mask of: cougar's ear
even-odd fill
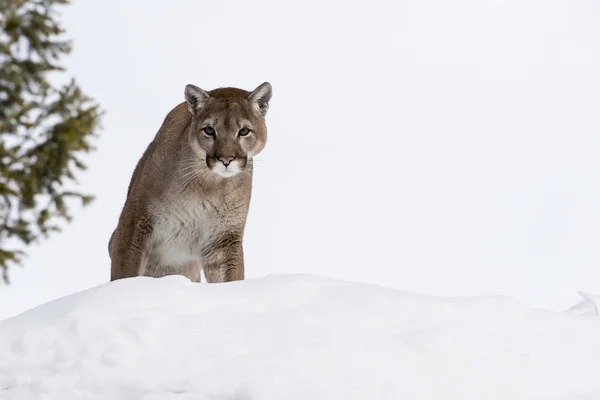
[[[188,104],[188,108],[192,114],[203,108],[210,96],[207,92],[192,84],[188,84],[185,88],[185,98]]]
[[[248,95],[248,99],[254,108],[264,116],[265,116],[268,110],[269,106],[269,102],[272,96],[272,88],[271,83],[265,82],[260,85],[252,92]]]

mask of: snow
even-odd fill
[[[589,298],[566,313],[535,310],[507,297],[447,298],[418,295],[378,286],[347,282],[310,275],[273,276],[225,284],[195,284],[180,276],[157,279],[140,277],[113,282],[50,302],[0,323],[0,399],[190,399],[233,400],[396,399],[599,399],[600,391],[600,321]]]
[[[576,305],[572,306],[569,310],[570,312],[575,313],[587,315],[600,315],[600,308],[599,303],[600,299],[597,298],[587,292],[579,291],[580,296],[585,300],[581,302]]]

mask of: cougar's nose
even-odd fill
[[[234,159],[236,157],[219,157],[218,159],[227,167]]]

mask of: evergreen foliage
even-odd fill
[[[71,51],[71,44],[64,36],[64,32],[56,16],[56,7],[70,2],[67,0],[0,0],[0,268],[7,283],[9,267],[20,264],[27,245],[59,229],[59,221],[72,219],[69,211],[71,198],[79,200],[85,205],[91,201],[92,197],[72,189],[76,186],[75,172],[87,168],[80,157],[93,149],[91,141],[99,128],[101,112],[97,103],[85,95],[73,79],[64,85],[54,83],[64,78],[64,70],[58,63],[62,57]]]

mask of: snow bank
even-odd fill
[[[567,310],[569,312],[584,315],[593,315],[600,316],[600,296],[594,296],[588,293],[583,291],[578,292],[583,299],[581,302],[573,306]]]
[[[234,400],[397,399],[599,399],[600,391],[600,317],[534,310],[508,298],[437,298],[406,293],[376,286],[298,275],[250,280],[226,284],[194,284],[179,276],[158,279],[136,278],[115,282],[57,300],[0,323],[0,399],[214,399]]]

